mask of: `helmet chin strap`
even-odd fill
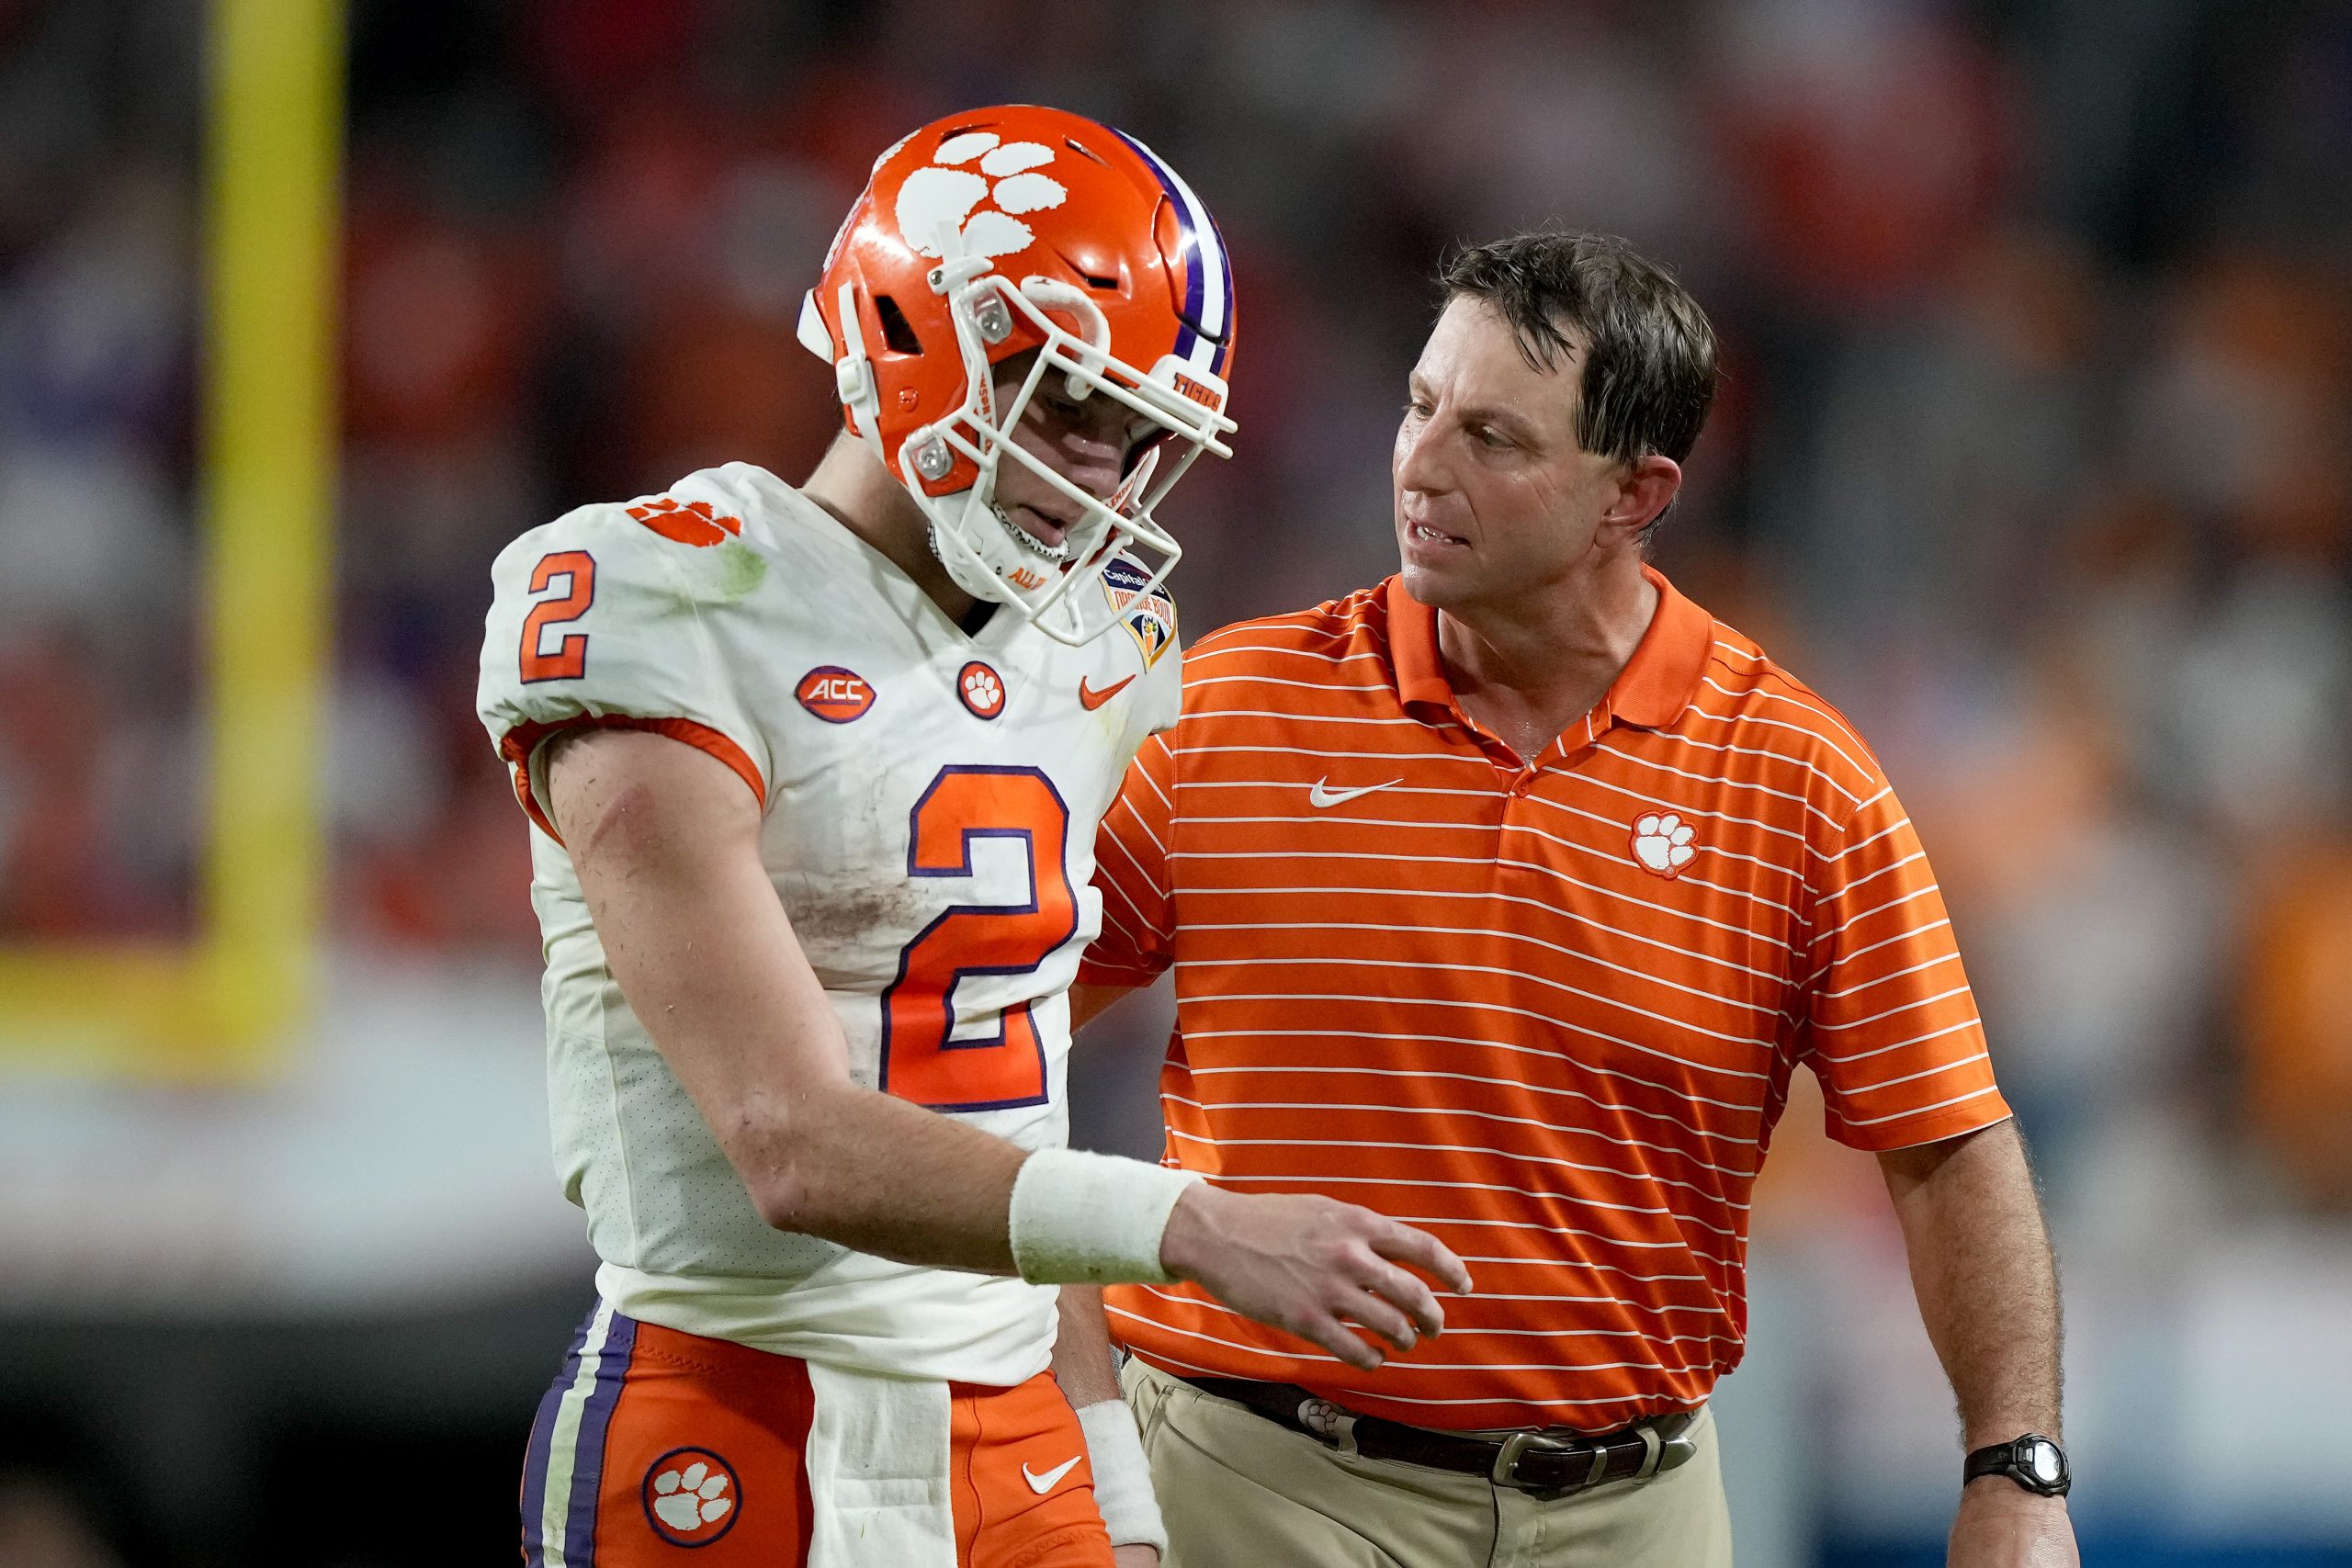
[[[951,535],[934,514],[926,532],[931,550],[958,587],[975,597],[995,603],[1012,602],[1005,582],[1022,570],[1050,578],[1097,546],[1102,527],[1082,525],[1056,545],[1048,545],[1014,523],[1004,510],[992,502],[978,503],[968,491],[961,498],[967,520],[980,511],[993,526],[973,526],[969,521]]]

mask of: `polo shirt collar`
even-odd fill
[[[1680,594],[1662,574],[1645,565],[1642,572],[1658,592],[1658,604],[1639,645],[1592,715],[1596,729],[1618,720],[1653,729],[1673,724],[1695,694],[1714,637],[1713,615]],[[1401,700],[1407,705],[1430,704],[1453,710],[1455,698],[1444,673],[1439,645],[1436,611],[1410,598],[1398,573],[1388,580],[1385,590],[1391,656]]]

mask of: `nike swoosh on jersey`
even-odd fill
[[[1127,686],[1136,677],[1132,674],[1099,691],[1091,688],[1085,678],[1081,677],[1079,689],[1079,696],[1082,706],[1089,711],[1096,710]]]
[[[1021,1468],[1023,1477],[1034,1493],[1043,1495],[1050,1491],[1079,1461],[1079,1457],[1074,1457],[1041,1474],[1031,1471],[1024,1461]]]
[[[1373,792],[1400,784],[1401,779],[1340,791],[1328,789],[1326,779],[1318,779],[1309,789],[1310,803],[1316,807],[1326,808],[1339,805]]]

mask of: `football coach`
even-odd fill
[[[2060,1430],[2058,1298],[2048,1235],[1928,861],[1874,755],[1838,711],[1646,564],[1645,543],[1676,495],[1716,381],[1715,339],[1700,308],[1664,269],[1607,236],[1543,231],[1460,252],[1442,270],[1443,307],[1412,374],[1391,461],[1399,573],[1331,604],[1221,630],[1189,654],[1180,725],[1145,743],[1099,839],[1104,929],[1080,976],[1080,1018],[1175,965],[1179,1023],[1160,1077],[1169,1160],[1237,1191],[1323,1192],[1430,1229],[1471,1263],[1476,1293],[1450,1303],[1444,1333],[1365,1373],[1243,1318],[1191,1286],[1114,1286],[1105,1303],[1170,1532],[1168,1568],[1257,1564],[1718,1568],[1733,1561],[1708,1393],[1742,1354],[1749,1196],[1796,1068],[1817,1076],[1832,1136],[1877,1156],[1906,1243],[1919,1311],[1957,1395],[1962,1428],[1950,1562],[1963,1568],[2075,1563]],[[1368,1299],[1360,1322],[1410,1336]],[[1101,1332],[1073,1303],[1064,1332]]]

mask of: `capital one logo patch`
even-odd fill
[[[731,1529],[738,1513],[739,1488],[734,1472],[725,1460],[708,1450],[689,1447],[673,1450],[655,1461],[649,1468],[639,1489],[648,1518],[656,1533],[672,1544],[691,1547],[710,1544]]]
[[[972,131],[948,138],[937,150],[933,164],[911,173],[900,186],[894,211],[901,235],[920,254],[941,255],[937,231],[942,224],[956,225],[968,252],[989,258],[1026,251],[1035,233],[1018,215],[1058,208],[1069,198],[1066,186],[1040,170],[1055,162],[1055,150],[1035,141],[1004,142],[994,131]]]

